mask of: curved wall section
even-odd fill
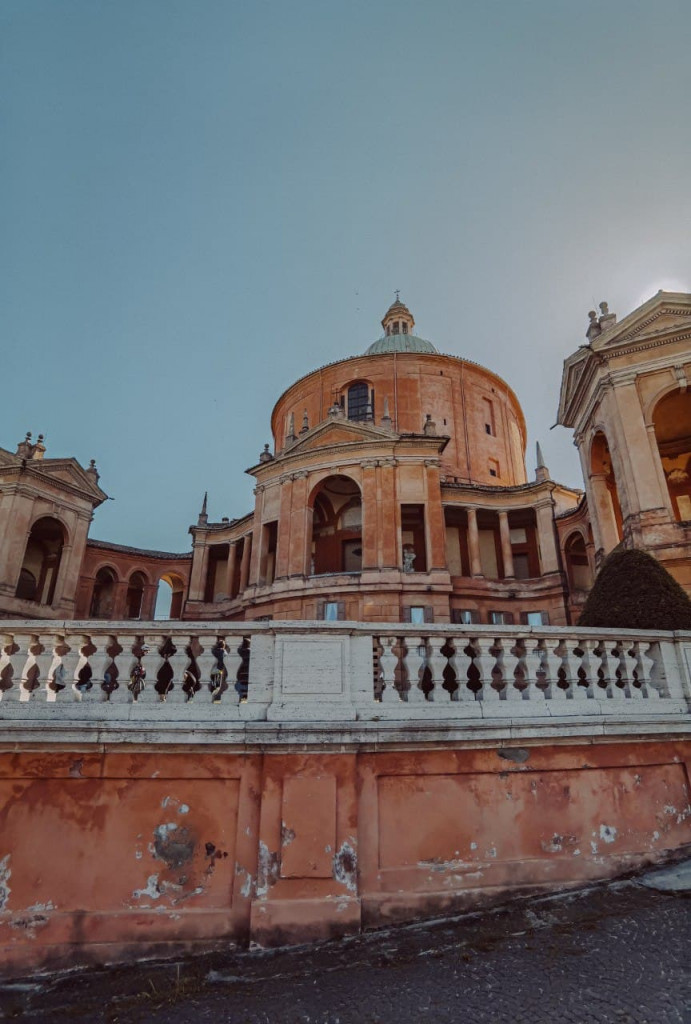
[[[272,415],[272,429],[276,453],[285,448],[287,436],[313,427],[327,418],[329,409],[335,404],[341,405],[348,416],[348,390],[353,384],[363,382],[369,387],[370,405],[367,414],[380,426],[388,410],[392,429],[400,433],[422,433],[427,415],[431,416],[437,433],[450,438],[441,460],[442,472],[462,482],[504,486],[526,483],[525,461],[526,427],[520,404],[510,387],[497,375],[476,364],[452,356],[398,352],[356,357],[326,366],[300,379],[279,398]]]

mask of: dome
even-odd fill
[[[408,352],[421,354],[425,353],[438,354],[436,347],[429,341],[411,334],[389,334],[378,339],[367,348],[365,355],[369,355],[399,352]]]

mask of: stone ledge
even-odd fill
[[[226,748],[227,752],[242,753],[267,749],[378,750],[388,746],[411,749],[433,745],[468,747],[511,744],[518,740],[537,743],[600,742],[627,740],[684,739],[691,735],[691,715],[671,714],[654,718],[628,716],[622,720],[583,718],[489,721],[478,719],[469,721],[385,722],[330,722],[290,723],[253,722],[211,725],[207,723],[165,722],[152,727],[152,722],[71,722],[44,719],[39,721],[3,721],[0,751],[17,751],[63,744],[85,748],[97,745],[152,747],[172,746]]]

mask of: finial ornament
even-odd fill
[[[400,302],[400,289],[396,289],[395,291],[396,301],[399,302]]]
[[[206,526],[208,519],[207,510],[208,496],[208,492],[205,491],[201,510],[198,519],[198,526]]]
[[[536,441],[536,459],[537,463],[536,468],[536,482],[543,482],[550,479],[550,474],[545,462],[540,443]]]

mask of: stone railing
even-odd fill
[[[0,721],[43,719],[117,721],[269,721],[295,722],[570,718],[574,716],[686,716],[691,706],[691,633],[667,634],[551,627],[514,627],[303,622],[226,623],[205,624],[173,622],[134,623],[6,621],[0,631]]]

